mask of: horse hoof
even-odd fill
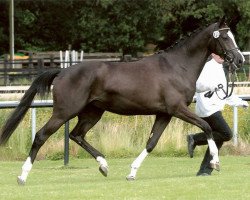
[[[17,180],[18,185],[24,186],[25,185],[25,181],[19,176],[18,175]]]
[[[210,167],[213,169],[218,170],[216,171],[220,171],[220,167],[219,163],[210,163]]]
[[[103,165],[102,164],[99,168],[99,170],[103,176],[107,177],[108,173],[108,167]]]
[[[126,179],[128,181],[134,181],[135,180],[135,176],[127,176]]]

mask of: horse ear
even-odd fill
[[[225,14],[219,21],[219,27],[220,27],[225,24],[226,16],[225,18]]]

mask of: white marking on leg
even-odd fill
[[[131,165],[131,171],[130,173],[127,177],[127,179],[131,180],[135,179],[138,168],[140,167],[142,163],[149,153],[148,153],[146,149],[144,149],[139,156],[135,159]]]
[[[31,158],[29,157],[28,157],[25,162],[23,166],[22,167],[22,172],[21,176],[18,177],[18,179],[24,183],[26,182],[27,177],[29,173],[32,168],[32,166],[33,166],[31,162]]]
[[[98,163],[99,161],[100,166],[104,166],[104,167],[108,168],[108,165],[106,160],[104,160],[106,159],[100,156],[99,155],[96,159]]]
[[[215,163],[213,164],[219,163],[218,149],[213,139],[209,139],[207,140],[208,142],[210,153],[210,155],[214,156],[213,157],[213,159],[209,162],[211,163]]]

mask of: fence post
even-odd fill
[[[61,51],[59,52],[60,56],[60,68],[64,68],[64,64],[63,61],[64,63],[63,58],[63,52]]]
[[[82,62],[83,61],[84,51],[81,51],[80,54],[80,61]]]
[[[238,144],[238,108],[235,106],[233,106],[233,142],[234,146],[237,146]]]
[[[33,68],[33,54],[34,53],[30,52],[29,52],[28,56],[29,54],[29,58],[28,61],[29,59],[29,64],[28,65],[29,69]]]
[[[69,60],[69,55],[70,57],[69,52],[70,51],[65,51],[65,57],[64,64],[64,68],[70,67],[69,66],[69,62],[68,64]]]
[[[54,68],[54,54],[51,54],[50,57],[50,67],[53,68]]]
[[[44,67],[44,60],[42,59],[38,59],[38,70],[37,74],[43,73],[42,72]]]
[[[32,143],[33,143],[35,138],[36,132],[36,108],[32,108],[31,110],[32,114]]]
[[[69,122],[68,120],[65,124],[65,135],[64,150],[64,165],[68,165],[69,161]]]
[[[8,56],[7,53],[4,57],[4,85],[6,86],[8,83],[9,79],[7,71],[8,65]]]

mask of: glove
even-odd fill
[[[204,94],[204,97],[211,98],[213,96],[214,92],[216,92],[220,90],[221,89],[223,89],[223,85],[221,84],[219,84],[218,87],[216,87],[210,88],[210,92],[209,90],[208,92]]]
[[[222,88],[218,87],[221,85],[214,85],[209,88],[210,92],[215,92],[220,90]],[[223,87],[223,86],[222,85],[222,87]]]
[[[203,97],[210,98],[213,96],[214,92],[209,91],[203,95],[205,96]]]
[[[242,105],[241,106],[246,109],[250,106],[249,105],[248,102],[243,100],[242,103]]]

